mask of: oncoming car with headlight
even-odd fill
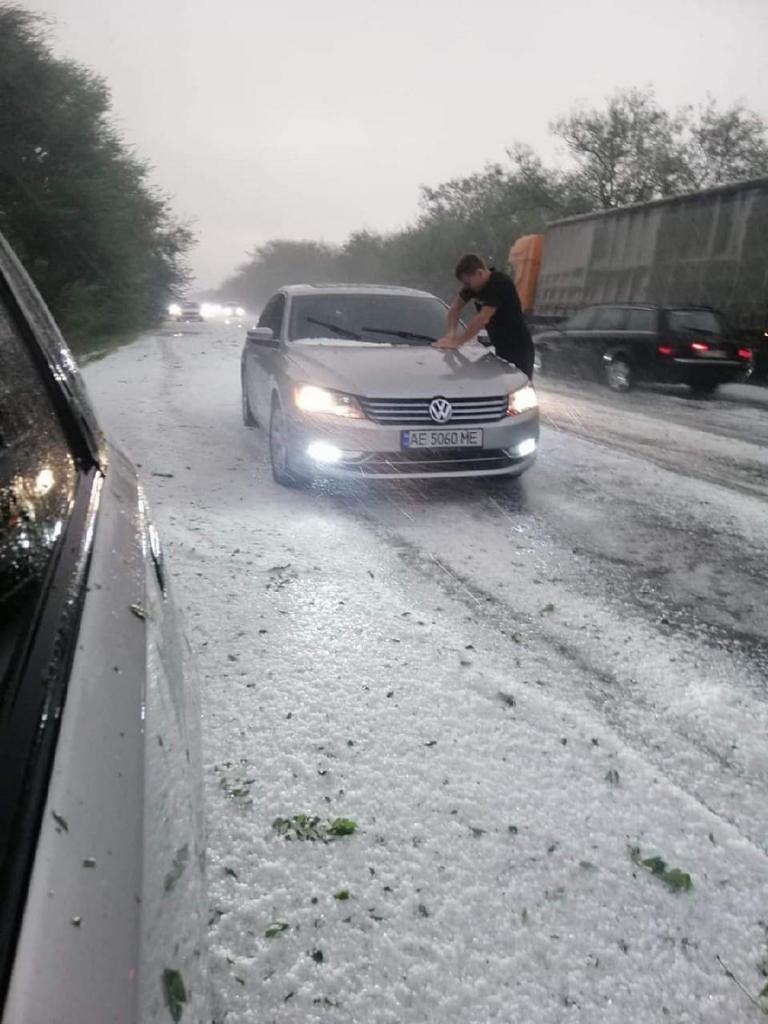
[[[242,411],[246,426],[262,426],[267,433],[274,479],[284,485],[296,485],[317,477],[404,477],[517,476],[535,460],[539,434],[538,401],[527,376],[477,342],[454,351],[435,350],[431,344],[445,332],[446,305],[427,292],[385,286],[295,285],[279,290],[264,307],[257,327],[248,331],[241,359]]]

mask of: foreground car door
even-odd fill
[[[160,548],[131,464],[103,444],[87,405],[72,358],[36,293],[0,238],[0,1020],[5,1024],[144,1024],[166,1020],[209,1021],[205,946],[205,900],[196,693],[168,589]]]

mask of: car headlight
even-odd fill
[[[530,383],[520,389],[510,394],[508,398],[507,415],[512,416],[521,414],[532,410],[538,407],[538,400],[534,388]]]
[[[173,303],[168,306],[168,315],[173,316],[177,316],[181,315],[181,307],[178,303]]]
[[[245,309],[242,307],[236,307],[235,311],[235,315],[238,317],[243,317],[245,314]]]
[[[310,413],[330,414],[348,418],[363,419],[363,413],[356,399],[350,396],[313,385],[299,385],[294,392],[294,401],[296,406],[300,411]]]

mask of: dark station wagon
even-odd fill
[[[744,379],[752,368],[752,350],[733,338],[722,315],[712,309],[700,307],[674,308],[645,305],[595,305],[580,310],[556,329],[548,329],[534,336],[537,368],[545,373],[562,374],[600,381],[617,391],[626,391],[638,382],[688,385],[693,391],[703,394],[712,393],[721,384]]]

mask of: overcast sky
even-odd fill
[[[558,152],[546,129],[549,122],[579,99],[595,103],[615,88],[652,83],[664,105],[696,104],[708,92],[723,104],[740,98],[768,117],[768,0],[492,0],[462,4],[449,0],[165,0],[28,0],[28,6],[56,18],[55,49],[100,71],[110,83],[117,120],[125,136],[155,167],[155,182],[174,195],[177,212],[194,220],[201,241],[192,258],[200,286],[214,286],[240,262],[249,248],[274,236],[339,240],[355,228],[393,229],[409,221],[417,210],[418,186],[482,168],[484,162],[504,159],[505,147],[519,138],[551,157]]]

